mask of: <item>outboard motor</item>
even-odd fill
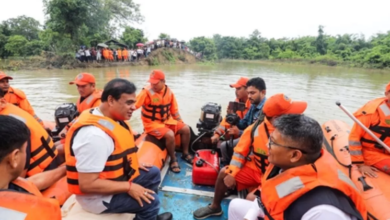
[[[56,126],[53,131],[51,131],[53,138],[54,142],[60,139],[59,134],[73,119],[79,115],[78,111],[77,110],[77,106],[73,103],[63,103],[63,104],[56,108],[54,116],[55,118]]]
[[[215,128],[219,125],[222,119],[221,114],[221,105],[214,103],[209,102],[204,105],[201,109],[201,113],[199,121],[197,124],[197,129],[198,127],[199,132],[203,133],[204,132],[213,132]]]

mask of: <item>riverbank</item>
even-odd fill
[[[389,73],[390,72],[390,68],[378,68],[367,66],[361,66],[353,63],[345,62],[328,61],[324,60],[317,61],[313,60],[291,59],[274,59],[254,60],[232,59],[222,59],[218,61],[221,62],[227,62],[250,63],[267,64],[278,65],[288,65],[305,66],[310,67],[310,66],[314,67],[318,66],[319,67],[342,68],[355,69],[366,70],[368,71]]]
[[[190,53],[186,51],[176,49],[168,48],[161,48],[151,52],[147,58],[143,58],[136,62],[105,62],[103,61],[99,63],[95,62],[93,63],[89,63],[81,62],[75,59],[72,55],[68,54],[62,55],[61,56],[50,53],[44,53],[40,56],[34,56],[25,58],[0,60],[0,70],[10,70],[14,71],[19,70],[27,70],[50,69],[67,69],[90,68],[117,67],[115,66],[145,66],[168,65],[192,64],[198,61],[195,56]]]

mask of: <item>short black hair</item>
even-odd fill
[[[254,77],[256,78],[252,78],[247,82],[246,87],[252,86],[256,88],[260,91],[266,90],[266,86],[265,82],[262,78],[258,77]]]
[[[24,143],[28,141],[30,137],[30,132],[27,126],[21,121],[11,116],[0,115],[0,162],[9,154],[16,149],[21,149]]]
[[[292,141],[296,143],[298,148],[308,152],[308,156],[313,155],[319,155],[321,151],[323,143],[324,138],[321,126],[317,121],[309,117],[302,114],[287,114],[279,117],[275,119],[273,123],[274,127],[280,132],[283,137],[288,138]]]
[[[4,91],[1,89],[0,90],[0,98],[3,98],[5,95]]]
[[[108,100],[108,96],[112,95],[111,96],[116,100],[119,100],[122,94],[124,93],[128,94],[132,94],[136,92],[136,86],[131,82],[127,80],[119,78],[117,78],[108,82],[104,88],[101,99],[102,102],[106,102]]]

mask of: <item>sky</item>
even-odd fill
[[[388,11],[390,4],[389,0],[330,0],[324,1],[312,0],[195,0],[134,0],[141,5],[141,12],[146,20],[141,24],[128,23],[129,25],[142,29],[149,40],[156,39],[161,32],[166,33],[175,38],[187,41],[194,37],[201,36],[211,37],[215,34],[220,34],[224,36],[247,37],[256,29],[260,31],[263,37],[271,38],[294,37],[311,35],[316,36],[319,24],[325,26],[325,33],[333,35],[348,33],[364,34],[367,38],[377,33],[384,33],[390,30],[390,15]],[[0,0],[4,1],[1,6],[0,21],[23,15],[32,17],[43,23],[44,19],[42,0],[14,0],[10,1]]]

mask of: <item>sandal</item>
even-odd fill
[[[187,163],[191,165],[193,165],[193,160],[195,159],[190,155],[192,154],[185,154],[183,153],[181,157],[181,159],[182,159]],[[187,156],[191,156],[190,158]]]
[[[174,171],[174,169],[181,169],[179,165],[176,165],[172,166],[173,163],[177,162],[178,163],[177,159],[175,160],[171,160],[169,164],[169,167],[170,171],[174,172],[175,173],[180,173],[181,170],[177,171]]]

